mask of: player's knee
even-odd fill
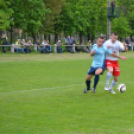
[[[100,72],[95,72],[95,75],[100,75]]]
[[[91,80],[90,79],[87,75],[86,80],[87,81]]]
[[[108,72],[113,73],[113,68],[107,68]]]
[[[100,75],[101,74],[103,70],[101,69],[100,69],[96,71],[95,74],[96,75]]]
[[[111,69],[109,69],[108,72],[113,73],[113,70]]]

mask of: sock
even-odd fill
[[[106,84],[109,85],[109,82],[112,75],[112,73],[108,72],[107,73],[107,77]]]
[[[119,82],[117,82],[113,80],[110,87],[109,88],[109,89],[113,89],[113,87]]]
[[[92,87],[96,89],[96,87],[99,81],[99,75],[95,75],[94,82],[94,86]]]
[[[87,81],[86,79],[87,90],[90,90],[90,85],[91,81]]]

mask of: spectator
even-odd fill
[[[92,48],[92,46],[91,41],[89,40],[87,44],[88,47],[87,47],[90,52]]]
[[[75,37],[71,37],[71,45],[76,44],[76,42],[74,38]]]
[[[24,54],[25,52],[25,48],[26,44],[25,39],[22,39],[22,42],[19,44],[21,44],[20,49]]]
[[[67,42],[67,44],[68,42],[70,46],[72,43],[72,41],[69,35],[67,39],[66,38]]]
[[[82,51],[87,52],[85,53],[89,53],[89,51],[85,45],[85,43],[86,42],[82,41],[81,46]]]
[[[72,42],[71,38],[70,37],[69,35],[65,42],[66,44],[66,50],[72,53],[75,53],[73,49]]]
[[[21,48],[21,44],[19,39],[17,39],[17,40],[14,47],[15,49],[14,48],[15,52],[19,53],[19,50],[23,52],[21,53],[25,53],[24,48]]]
[[[12,45],[9,43],[9,40],[7,36],[6,35],[7,44],[6,45]],[[9,46],[8,49],[10,52],[11,48],[11,47]]]
[[[32,40],[28,40],[27,44],[26,45],[25,52],[27,53],[32,51],[31,49],[31,45],[32,47],[33,45],[31,41]]]
[[[43,53],[44,53],[45,49],[45,48],[47,44],[46,40],[44,38],[44,40],[40,46],[40,52]]]
[[[81,50],[82,49],[78,48],[78,41],[75,45],[75,50],[76,52],[80,52]]]
[[[45,53],[49,51],[51,55],[51,47],[49,41],[50,40],[47,40],[45,49]]]
[[[131,41],[132,51],[134,51],[134,36],[132,36]]]
[[[125,40],[128,50],[131,50],[131,42],[130,37],[126,37],[128,38]]]
[[[8,44],[6,37],[6,35],[5,32],[2,36],[1,41],[1,45],[7,45],[7,42]],[[6,53],[6,49],[5,46],[2,46],[2,52]]]
[[[37,50],[39,50],[39,48],[40,44],[38,38],[35,44],[37,45]]]
[[[60,40],[59,39],[56,45],[57,45],[57,51],[58,53],[62,53],[62,48],[60,46],[64,45],[60,42],[62,41]]]

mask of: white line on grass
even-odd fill
[[[64,86],[58,87],[47,88],[39,89],[23,90],[19,91],[18,91],[4,92],[0,93],[0,95],[5,95],[10,94],[21,93],[35,91],[47,90],[52,89],[58,89],[71,87],[83,85],[85,83],[82,84],[76,84]]]
[[[55,87],[48,88],[38,89],[24,90],[18,91],[4,92],[0,93],[0,95],[6,95],[10,94],[21,93],[35,91],[47,90],[52,89],[58,89],[71,87],[83,85],[85,85],[85,83],[80,83],[82,84],[74,84],[65,86]],[[121,83],[134,83],[132,82],[118,82]],[[104,82],[98,82],[101,83],[106,83]]]

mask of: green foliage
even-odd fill
[[[5,30],[10,24],[10,20],[9,19],[13,12],[12,8],[8,8],[8,4],[9,6],[10,4],[11,3],[5,0],[0,0],[0,30]]]
[[[40,31],[46,32],[44,33],[46,34],[53,33],[57,31],[56,27],[55,26],[58,22],[59,24],[59,22],[58,18],[62,10],[63,6],[65,2],[65,0],[53,0],[49,1],[47,0],[43,0],[45,4],[45,7],[47,11],[45,17],[46,18],[43,23],[43,27]]]
[[[133,36],[134,32],[134,24],[133,26],[134,22],[134,10],[133,12],[134,6],[134,1],[132,0],[125,0],[121,1],[123,0],[118,0],[117,2],[118,6],[120,6],[121,7],[122,15],[125,19],[125,23],[127,23],[127,28],[130,28],[126,31],[130,31],[128,32],[131,33]],[[124,24],[124,30],[126,26]],[[123,20],[122,23],[124,23]]]
[[[44,21],[45,17],[45,6],[42,0],[16,0],[14,1],[10,0],[12,8],[14,12],[12,16],[14,24],[15,27],[20,28],[30,33],[34,33],[34,34],[38,33],[39,28],[42,26],[42,22]]]
[[[72,1],[67,1],[65,4],[64,8],[60,17],[59,18],[61,21],[60,26],[60,30],[62,26],[62,28],[65,33],[69,34],[77,32],[81,32],[84,34],[89,34],[89,33],[93,35],[97,34],[99,32],[106,32],[106,31],[103,27],[107,26],[106,25],[106,10],[105,10],[107,5],[106,2],[106,0],[104,1],[99,0],[94,1],[90,0],[89,1],[85,0],[80,0],[76,1],[74,0]]]
[[[54,0],[48,1],[50,0],[1,0],[0,3],[0,30],[8,29],[10,31],[12,25],[16,28],[20,28],[25,32],[35,35],[39,32],[42,33],[48,34],[53,33],[60,34],[58,33],[64,32],[67,36],[67,34],[78,33],[85,35],[90,34],[94,39],[96,35],[107,32],[107,0]],[[126,36],[130,34],[134,34],[134,10],[133,12],[134,5],[134,1],[132,0],[116,0],[116,7],[121,7],[121,17],[118,19],[114,19],[112,22],[112,30],[117,31],[120,35],[122,37]]]
[[[116,31],[119,35],[119,37],[123,38],[129,36],[130,36],[130,35],[132,32],[130,29],[129,23],[126,18],[122,15],[120,18],[117,18],[112,21],[112,31]]]

